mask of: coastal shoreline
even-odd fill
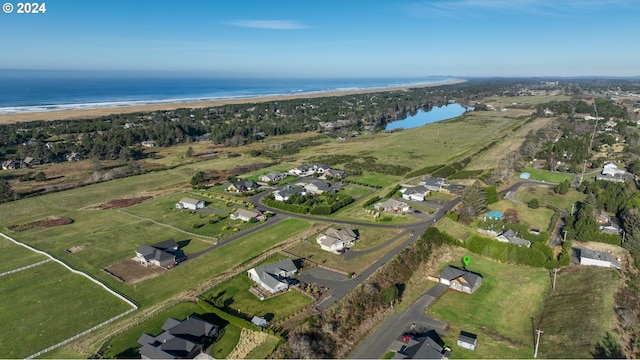
[[[0,114],[0,124],[8,124],[33,121],[78,120],[116,114],[159,111],[168,111],[183,108],[204,108],[235,104],[258,103],[296,99],[329,97],[395,91],[457,84],[466,82],[468,80],[461,79],[441,82],[393,87],[372,88],[352,90],[344,90],[285,95],[278,95],[210,100],[191,102],[180,102],[122,106],[87,109],[63,110],[55,110],[40,112],[28,112],[9,114]]]

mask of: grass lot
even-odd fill
[[[493,262],[475,254],[467,254],[471,256],[469,270],[483,274],[483,284],[474,294],[470,295],[452,291],[446,293],[428,309],[428,315],[449,323],[448,336],[442,339],[453,347],[455,358],[531,358],[533,353],[533,331],[532,318],[538,318],[542,312],[544,297],[550,282],[547,270]],[[478,346],[475,352],[455,346],[457,338],[461,330],[476,334],[478,338]],[[460,265],[457,261],[454,265]]]
[[[554,193],[552,187],[540,186],[524,186],[519,188],[515,196],[517,200],[527,202],[534,198],[538,199],[541,206],[548,205],[552,205],[558,208],[565,210],[570,213],[574,204],[585,200],[586,195],[571,188],[567,194],[561,195]]]
[[[0,312],[2,320],[0,330],[0,358],[23,358],[47,347],[55,344],[130,309],[126,303],[106,292],[102,288],[83,277],[72,273],[57,263],[51,262],[3,277],[0,283]]]
[[[188,232],[207,236],[222,237],[230,235],[238,231],[246,229],[258,225],[255,223],[250,223],[228,218],[227,215],[239,207],[236,203],[231,207],[227,207],[226,202],[219,200],[205,198],[192,193],[180,192],[156,198],[122,210],[123,211],[147,218],[152,219],[161,223],[168,224]],[[189,197],[201,200],[205,200],[207,204],[206,208],[216,211],[212,216],[199,214],[186,210],[179,210],[175,209],[175,203],[184,197]],[[213,224],[209,224],[209,219],[222,216],[227,217]],[[196,225],[200,227],[193,227]]]
[[[103,353],[103,358],[135,358],[139,357],[139,346],[136,341],[144,332],[153,335],[158,335],[162,330],[161,328],[168,318],[172,317],[182,321],[188,316],[194,315],[224,328],[225,333],[219,341],[213,344],[211,348],[211,353],[217,358],[223,358],[231,352],[235,346],[240,336],[240,329],[215,315],[215,314],[208,313],[196,304],[187,302],[179,304],[143,323],[128,330],[109,341],[104,348],[107,350]]]
[[[215,298],[220,299],[229,310],[239,311],[246,314],[259,316],[263,317],[269,321],[279,320],[311,303],[313,301],[304,295],[292,289],[284,293],[269,298],[262,301],[248,290],[256,284],[244,273],[242,273],[218,285],[214,288],[207,292],[204,296],[207,300],[211,300]]]
[[[0,251],[4,259],[10,259],[10,261],[4,261],[0,262],[0,273],[16,269],[47,259],[44,255],[38,254],[19,245],[17,245],[4,238],[0,238]]]
[[[347,262],[342,256],[322,250],[316,241],[316,235],[306,240],[291,247],[287,251],[293,254],[310,260],[323,265],[350,273],[351,272],[360,273],[398,244],[407,239],[407,236],[403,236],[393,242],[381,248],[371,252],[364,253]],[[389,240],[401,232],[401,230],[392,229],[362,228],[357,229],[360,231],[361,237],[357,240],[355,246],[349,251],[360,251],[373,248],[380,245]]]
[[[388,186],[393,184],[402,179],[402,177],[397,176],[374,173],[364,172],[363,175],[351,176],[348,177],[349,180],[359,181],[372,186],[378,186],[384,188]]]
[[[435,226],[437,229],[448,234],[457,239],[465,239],[470,236],[478,233],[476,229],[454,221],[448,218],[444,217],[437,222]]]
[[[527,167],[523,169],[523,172],[528,172],[531,176],[531,180],[535,180],[547,182],[552,183],[559,183],[565,180],[573,181],[575,174],[553,172],[546,170],[541,170]]]
[[[517,203],[513,203],[507,200],[503,200],[488,206],[491,211],[499,211],[503,212],[509,208],[515,208],[518,212],[521,222],[524,222],[528,224],[530,228],[536,228],[544,231],[548,229],[550,225],[551,218],[554,214],[553,210],[544,207],[540,207],[536,209],[531,209],[525,204]]]
[[[362,199],[366,197],[368,198],[374,191],[372,189],[358,185],[348,185],[339,191],[342,193],[344,193],[353,197],[355,201],[361,200]]]
[[[588,358],[599,357],[594,354],[596,344],[603,340],[608,332],[613,333],[611,325],[616,319],[613,296],[616,289],[622,282],[619,276],[614,270],[606,268],[582,266],[573,266],[563,269],[558,273],[556,287],[546,299],[541,321],[539,326],[544,332],[541,336],[539,351],[540,358]]]

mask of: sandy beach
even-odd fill
[[[337,96],[404,90],[412,88],[435,87],[433,86],[449,85],[466,82],[466,80],[456,80],[450,81],[402,87],[374,88],[355,90],[324,92],[290,95],[257,97],[237,99],[224,99],[207,101],[191,102],[184,102],[142,105],[102,108],[73,110],[64,110],[41,112],[30,112],[11,114],[0,114],[0,124],[7,124],[40,120],[48,121],[57,120],[76,120],[99,117],[114,114],[175,110],[179,108],[202,108],[233,104],[256,103],[287,100],[299,98],[313,98]]]

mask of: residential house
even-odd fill
[[[204,208],[205,204],[205,202],[204,201],[185,197],[175,204],[175,208],[178,209],[185,209],[194,211],[200,209]]]
[[[21,161],[16,160],[12,159],[13,160],[8,160],[3,162],[2,165],[2,169],[5,170],[16,170],[21,168],[23,166],[22,165]]]
[[[615,234],[621,234],[622,230],[617,218],[609,216],[606,212],[601,210],[596,216],[596,221],[598,222],[600,231],[604,233]]]
[[[294,194],[303,195],[307,194],[303,188],[299,187],[284,187],[286,188],[272,192],[276,201],[286,201]]]
[[[41,161],[32,157],[28,157],[30,156],[26,157],[25,158],[23,161],[24,166],[28,167],[40,165],[41,163]]]
[[[429,194],[431,192],[424,186],[418,186],[414,187],[410,187],[399,190],[402,194],[403,199],[408,200],[419,201],[423,201],[425,200],[425,196]]]
[[[457,346],[473,351],[475,351],[477,343],[477,335],[468,332],[462,331],[461,331],[459,336],[457,340]]]
[[[259,179],[260,181],[269,182],[278,182],[286,178],[290,174],[286,173],[276,172],[272,172],[265,175],[260,176]]]
[[[624,182],[625,180],[626,171],[618,169],[616,165],[610,162],[608,162],[603,165],[603,169],[600,175],[596,175],[596,180],[600,180],[616,182]]]
[[[242,192],[246,192],[256,190],[259,186],[258,184],[250,180],[240,180],[238,181],[230,184],[227,188],[228,191],[240,193]]]
[[[474,273],[463,268],[459,268],[451,266],[447,266],[442,272],[440,276],[440,283],[449,286],[449,288],[466,293],[471,294],[479,288],[482,284],[482,275]]]
[[[142,346],[140,350],[141,359],[193,359],[207,349],[220,335],[220,327],[194,316],[192,316],[183,321],[178,320],[174,318],[169,318],[162,327],[162,331],[159,335],[155,336],[148,334],[142,334],[138,340],[138,344]]]
[[[295,175],[300,176],[307,173],[309,171],[310,165],[305,164],[301,164],[289,170],[289,173]]]
[[[317,243],[320,244],[322,250],[323,250],[339,254],[343,252],[345,247],[351,247],[357,238],[357,236],[352,229],[346,229],[338,230],[333,228],[329,228],[325,233],[317,237]]]
[[[580,265],[588,265],[604,267],[609,267],[617,269],[620,269],[619,259],[616,258],[611,254],[607,252],[600,252],[587,249],[579,249],[580,255]]]
[[[450,348],[444,346],[444,343],[433,329],[425,334],[404,334],[396,339],[389,348],[389,350],[395,352],[392,358],[395,359],[441,359],[445,360],[450,358],[451,354]]]
[[[291,259],[285,259],[277,262],[267,264],[248,270],[248,276],[261,287],[273,294],[288,289],[289,285],[289,279],[297,273],[297,268]]]
[[[529,247],[531,246],[531,242],[527,240],[521,238],[517,236],[517,233],[510,229],[508,229],[496,237],[495,239],[501,242],[509,243],[514,245],[521,246]]]
[[[323,174],[325,171],[330,170],[330,166],[322,164],[302,164],[295,167],[290,170],[289,169],[289,173],[300,176],[307,176],[315,173],[319,174]]]
[[[336,179],[342,179],[346,177],[347,175],[345,171],[343,170],[331,169],[329,169],[323,172],[324,177],[330,177]]]
[[[144,266],[155,265],[165,268],[172,268],[176,263],[177,256],[179,247],[175,240],[170,239],[159,243],[151,245],[142,245],[136,252],[135,260]]]
[[[411,207],[405,203],[394,199],[387,199],[387,201],[376,203],[373,208],[379,211],[390,212],[399,212],[403,213],[411,211]]]
[[[156,145],[155,141],[151,140],[147,140],[149,141],[142,141],[141,144],[144,147],[155,147]]]
[[[417,184],[423,186],[428,190],[431,191],[441,192],[440,191],[446,190],[447,184],[444,178],[436,178],[430,177],[424,179]]]
[[[70,162],[73,161],[78,161],[82,160],[82,155],[76,152],[72,152],[65,155],[65,160]]]
[[[258,221],[266,218],[265,215],[258,211],[254,210],[239,209],[230,215],[230,219],[235,220],[239,219],[246,222],[253,221]]]
[[[322,194],[326,192],[330,194],[335,193],[338,189],[329,182],[319,179],[315,179],[311,181],[303,185],[303,186],[307,193],[314,195]]]

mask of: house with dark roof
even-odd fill
[[[284,188],[273,192],[272,193],[276,201],[286,201],[294,194],[303,195],[307,194],[304,188],[295,186],[296,187],[292,187],[288,186]]]
[[[482,284],[482,277],[480,274],[474,273],[463,268],[459,268],[452,266],[447,266],[442,272],[440,276],[440,283],[447,285],[451,289],[470,294],[477,290]]]
[[[262,288],[273,294],[278,293],[276,292],[287,290],[289,286],[289,279],[297,273],[297,268],[291,259],[285,259],[277,262],[267,264],[248,270],[248,276]]]
[[[159,243],[151,245],[142,245],[136,252],[136,257],[133,259],[144,266],[155,265],[165,268],[171,268],[177,263],[176,260],[184,257],[184,254],[178,251],[179,247],[177,243],[173,238]]]
[[[517,236],[517,233],[510,229],[509,229],[498,235],[495,239],[501,242],[504,242],[519,246],[529,247],[531,246],[531,242],[527,240],[521,238]]]
[[[344,178],[348,175],[347,174],[344,170],[330,169],[328,169],[324,171],[323,175],[326,177],[328,177],[340,179]]]
[[[269,182],[278,182],[284,179],[290,175],[288,173],[276,172],[270,172],[270,173],[263,175],[262,174],[259,178],[260,181]]]
[[[424,186],[420,185],[421,186],[410,187],[404,188],[400,190],[402,194],[403,199],[407,200],[420,201],[425,201],[425,196],[429,194],[431,191]]]
[[[450,358],[452,352],[451,352],[450,348],[445,346],[444,343],[435,331],[430,331],[425,334],[404,334],[396,339],[389,348],[389,350],[394,352],[393,359],[434,359],[445,360]]]
[[[3,162],[2,165],[2,169],[5,170],[16,170],[21,168],[22,166],[22,162],[14,159],[10,160],[8,160]]]
[[[428,190],[433,191],[439,192],[443,190],[447,185],[445,179],[443,178],[438,178],[428,177],[419,182],[418,185],[425,186]]]
[[[252,191],[258,189],[259,185],[256,183],[250,180],[240,180],[230,184],[227,188],[228,191],[240,193],[241,192],[245,192]]]
[[[302,185],[307,193],[314,195],[325,193],[333,194],[338,190],[336,186],[329,182],[319,179],[314,179],[305,183],[304,182],[296,184],[297,185],[303,184]]]
[[[140,336],[137,343],[141,345],[140,354],[142,359],[191,359],[203,352],[217,339],[220,334],[220,327],[194,316],[192,316],[183,321],[178,320],[174,318],[169,318],[162,327],[162,331],[159,335],[155,336],[145,333]]]

